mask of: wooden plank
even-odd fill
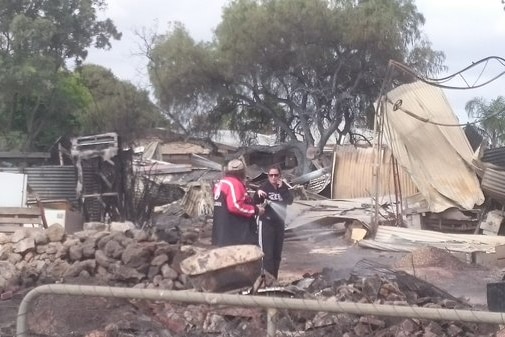
[[[0,217],[0,224],[41,224],[42,222],[40,217]]]
[[[29,159],[27,158],[34,159],[49,159],[50,157],[50,153],[44,152],[0,152],[0,158]]]
[[[20,225],[0,225],[0,233],[12,233],[16,231],[16,230],[23,229],[31,231],[37,230],[41,230],[37,227],[27,227]]]
[[[15,216],[16,215],[40,216],[40,212],[39,208],[33,208],[13,207],[0,207],[0,216],[9,215]]]

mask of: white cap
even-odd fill
[[[238,171],[246,169],[244,164],[241,160],[237,159],[232,159],[227,165],[227,171]]]

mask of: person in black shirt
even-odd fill
[[[273,166],[268,169],[268,182],[264,183],[257,191],[254,196],[254,204],[261,204],[267,202],[265,209],[265,213],[259,217],[259,226],[258,230],[259,242],[264,254],[263,263],[264,269],[277,278],[280,264],[283,246],[285,225],[286,209],[293,201],[293,197],[287,185],[283,181],[281,175],[281,169],[277,166]]]

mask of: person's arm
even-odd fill
[[[241,184],[232,182],[228,180],[223,180],[222,183],[226,184],[227,188],[226,199],[227,206],[229,211],[233,214],[250,218],[256,215],[259,211],[257,206],[246,203],[246,191],[245,187]]]
[[[261,204],[264,200],[264,198],[260,197],[258,193],[258,192],[257,190],[254,194],[253,199],[253,203],[256,204]]]
[[[264,185],[263,185],[254,193],[253,200],[254,204],[261,204],[265,202],[267,194],[266,193],[264,187]]]

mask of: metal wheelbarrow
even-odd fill
[[[189,276],[193,286],[196,290],[208,292],[224,292],[247,287],[251,287],[261,274],[261,261],[264,254],[258,246],[254,245],[236,245],[217,248],[198,253],[183,260],[180,264],[181,271]]]

